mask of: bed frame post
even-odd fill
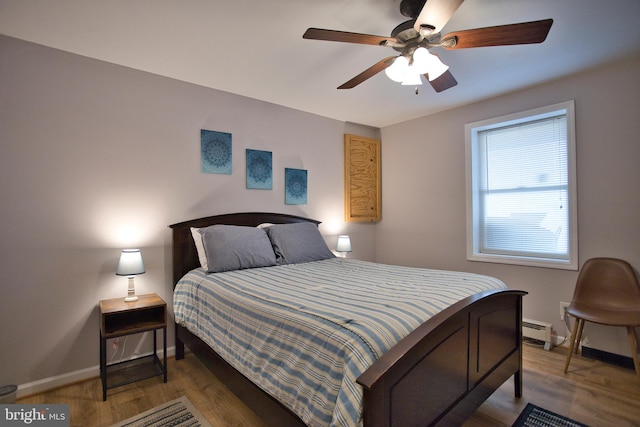
[[[185,353],[185,346],[183,342],[179,337],[179,331],[178,324],[174,322],[174,328],[175,334],[174,332],[175,340],[175,359],[178,360],[184,359]]]
[[[517,335],[517,339],[519,351],[519,366],[517,372],[514,373],[514,393],[516,398],[521,398],[523,394],[523,369],[522,354],[523,332],[522,326],[523,312],[523,296],[527,294],[524,291],[517,300],[517,316],[516,314],[517,327],[516,331]]]

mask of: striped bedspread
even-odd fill
[[[356,426],[362,424],[362,389],[355,381],[376,359],[422,323],[443,309],[466,297],[484,290],[506,287],[499,279],[466,273],[392,266],[342,258],[314,262],[234,271],[207,275],[202,269],[193,270],[180,281],[174,291],[174,311],[176,321],[206,342],[234,367],[288,407],[310,426]]]

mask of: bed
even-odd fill
[[[520,397],[522,392],[522,298],[526,292],[508,289],[503,286],[490,287],[467,295],[433,314],[424,322],[407,326],[411,329],[394,343],[377,345],[366,342],[366,332],[350,318],[341,323],[349,324],[351,336],[358,341],[365,335],[357,360],[370,349],[374,360],[365,360],[348,375],[356,375],[349,387],[357,388],[359,418],[346,420],[336,415],[324,425],[403,426],[446,425],[460,425],[503,383],[513,376],[515,396]],[[269,426],[323,425],[327,418],[310,418],[276,393],[266,392],[269,388],[251,375],[252,371],[268,372],[272,368],[248,367],[228,359],[228,351],[223,348],[212,349],[212,339],[200,333],[180,315],[180,322],[176,321],[176,359],[183,359],[185,345],[194,353],[249,407]],[[205,276],[214,276],[216,281],[224,284],[223,289],[239,288],[250,306],[256,299],[256,292],[262,294],[269,286],[249,292],[239,277],[247,271],[225,271],[211,275],[205,274],[194,240],[193,229],[216,225],[256,227],[262,224],[312,224],[317,227],[318,221],[297,216],[274,213],[237,213],[200,218],[171,225],[173,236],[173,278],[176,285],[174,311],[198,305],[190,300],[181,300],[185,283],[208,280]],[[289,265],[278,265],[249,269],[251,275],[275,272],[291,277],[300,274],[315,278],[323,275],[315,273],[329,264],[333,268],[370,270],[376,266],[354,261],[350,264],[341,258]],[[308,300],[295,302],[306,309],[314,304],[320,292],[331,294],[333,279],[325,283],[315,283]],[[270,298],[288,317],[295,318],[289,302],[271,294]],[[343,400],[349,407],[351,396],[344,398],[342,390],[336,390],[336,408]],[[254,280],[266,283],[272,280],[264,276]],[[311,313],[326,323],[324,314]],[[339,316],[344,307],[334,310]],[[463,272],[460,281],[468,280]]]

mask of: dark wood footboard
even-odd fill
[[[372,427],[447,425],[460,425],[501,385],[510,377],[514,375],[515,395],[520,398],[522,391],[522,366],[521,341],[522,297],[526,293],[521,291],[486,291],[460,301],[427,321],[386,353],[357,379],[364,389],[364,414],[365,426]]]
[[[516,397],[522,395],[522,298],[527,292],[511,290],[493,290],[480,293],[458,302],[425,322],[386,353],[357,379],[364,389],[364,427],[396,427],[442,425],[460,425],[498,388],[513,375]],[[184,328],[176,325],[176,359],[184,358],[184,344],[219,378],[269,426],[280,427],[305,426],[298,417],[235,370],[202,341]],[[318,221],[282,214],[256,213],[242,213],[203,218],[172,225],[173,233],[173,275],[176,283],[188,271],[199,266],[190,228],[216,224],[257,225],[263,222],[283,223],[309,221],[318,225]]]

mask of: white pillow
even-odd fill
[[[203,237],[201,233],[199,228],[190,227],[192,235],[197,251],[200,264],[203,269],[208,270],[208,266],[206,254],[203,241]]]

